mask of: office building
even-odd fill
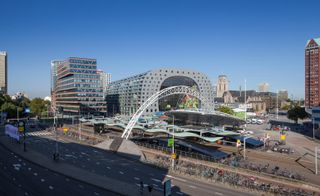
[[[111,82],[112,80],[112,76],[111,73],[106,73],[106,83],[107,87]]]
[[[57,64],[57,77],[54,90],[55,96],[55,100],[57,108],[61,107],[63,109],[63,113],[69,115],[79,115],[83,116],[90,115],[105,115],[106,111],[106,104],[103,98],[103,91],[101,83],[99,74],[97,72],[97,63],[96,59],[71,57]]]
[[[309,39],[305,47],[305,105],[307,108],[311,108],[317,106],[319,106],[320,102],[320,83],[319,79],[320,75],[319,63],[320,59],[319,52],[320,42],[320,38]]]
[[[214,107],[214,102],[213,100],[214,96],[212,84],[205,74],[189,70],[166,68],[153,70],[110,83],[107,89],[107,96],[106,98],[108,106],[108,115],[112,116],[118,114],[131,115],[151,96],[157,92],[165,88],[182,85],[196,88],[200,93],[204,97],[212,104],[212,111]],[[145,114],[151,114],[155,112],[167,110],[168,106],[172,109],[180,107],[184,107],[182,103],[186,98],[186,95],[177,94],[175,95],[171,95],[157,101],[148,107],[144,113]],[[190,97],[189,96],[188,102],[197,105],[197,101]]]
[[[7,94],[8,92],[8,67],[7,53],[4,51],[0,51],[0,93],[3,94]]]
[[[219,75],[218,78],[218,82],[216,88],[216,96],[218,97],[222,97],[224,92],[228,91],[229,89],[229,83],[228,79],[226,75]]]
[[[103,98],[105,99],[107,87],[107,73],[103,72],[105,71],[99,70],[96,72],[98,73],[100,77],[100,81],[103,91]]]

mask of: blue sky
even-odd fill
[[[49,95],[50,83],[50,61],[54,59],[62,59],[72,56],[97,58],[99,68],[112,74],[114,80],[149,70],[161,67],[176,67],[196,70],[206,73],[214,84],[219,74],[226,74],[229,78],[232,90],[244,85],[244,78],[247,78],[247,89],[257,89],[258,84],[262,82],[269,82],[272,91],[279,89],[288,89],[290,97],[304,97],[304,47],[308,39],[320,36],[320,27],[319,23],[320,13],[317,9],[320,5],[317,1],[302,1],[284,0],[280,1],[264,0],[237,0],[231,1],[205,0],[148,0],[144,1],[120,0],[109,1],[105,0],[70,0],[66,1],[0,0],[1,9],[0,16],[0,50],[8,51],[9,61],[9,94],[24,91],[32,97]]]

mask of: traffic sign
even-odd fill
[[[26,113],[30,113],[30,109],[29,108],[25,108],[24,111]]]
[[[69,131],[69,128],[65,127],[64,129],[63,127],[63,130],[65,133]]]
[[[166,146],[171,147],[172,147],[174,142],[173,138],[169,138],[171,139],[168,139],[168,145]]]
[[[20,132],[24,132],[25,130],[25,125],[23,121],[20,121],[18,124],[18,129]]]
[[[172,153],[171,156],[172,159],[176,159],[176,155],[177,157],[176,153]]]

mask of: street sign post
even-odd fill
[[[176,153],[172,153],[171,156],[172,159],[176,159],[177,156]]]
[[[24,139],[23,143],[24,151],[26,151],[26,138],[25,123],[23,121],[19,121],[18,124],[18,129],[20,133],[23,133]]]
[[[164,183],[164,196],[171,196],[171,179],[170,179],[166,181]]]
[[[315,150],[315,174],[318,175],[318,151],[320,150],[316,145]]]
[[[18,129],[20,133],[24,133],[25,129],[25,123],[22,121],[21,120],[18,124]]]
[[[68,132],[69,130],[69,128],[65,127],[63,129],[64,133]]]

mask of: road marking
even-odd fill
[[[191,188],[196,189],[198,187],[191,185],[187,185]]]
[[[53,190],[53,185],[52,187],[50,184],[49,189]]]
[[[163,182],[161,180],[153,178],[150,179],[156,182]]]
[[[65,157],[69,157],[77,159],[77,157],[73,155],[65,154]]]
[[[39,174],[35,173],[34,172],[34,176],[37,176]]]
[[[223,194],[219,192],[213,192],[217,195],[218,195],[222,196]]]
[[[44,182],[46,180],[42,179],[41,178],[41,182]]]
[[[149,185],[147,184],[143,184],[144,187],[147,187]],[[140,187],[140,184],[136,183],[136,185]]]
[[[121,171],[118,172],[123,175],[124,173]]]
[[[100,162],[96,162],[96,165],[100,165]]]
[[[185,195],[181,192],[176,192],[176,194],[181,195]]]
[[[71,181],[67,178],[64,180],[69,181]]]
[[[24,194],[25,195],[27,195],[25,196],[29,195],[26,191]]]
[[[158,187],[158,185],[156,184],[151,184],[155,187]]]
[[[77,186],[82,189],[83,189],[83,186],[80,184]]]
[[[29,166],[28,170],[30,171],[31,169]]]
[[[93,193],[98,196],[100,195],[100,194],[96,192]]]
[[[20,170],[21,164],[13,164],[14,169],[18,171]]]
[[[133,178],[136,180],[140,180],[140,178],[136,177]]]
[[[111,170],[110,169],[112,168],[108,166],[107,169]]]
[[[166,177],[172,178],[183,182],[186,182],[186,180],[176,177],[170,175],[166,175]]]

